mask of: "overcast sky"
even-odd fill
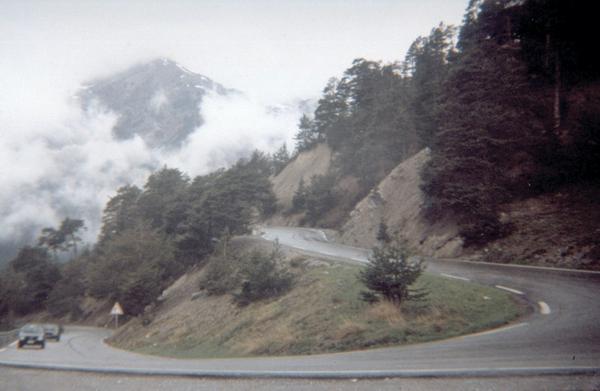
[[[290,145],[297,121],[296,113],[266,117],[263,104],[284,103],[297,98],[317,98],[329,77],[338,76],[358,57],[387,62],[401,60],[412,41],[420,35],[425,35],[441,21],[459,25],[468,0],[346,0],[342,1],[228,0],[211,1],[201,0],[144,1],[138,0],[87,0],[53,1],[0,0],[0,242],[25,231],[36,232],[30,227],[55,224],[69,213],[87,219],[91,237],[97,232],[100,212],[108,198],[121,184],[130,183],[143,184],[150,168],[166,164],[180,168],[192,176],[204,173],[223,163],[229,149],[252,146],[268,151],[285,141]],[[116,119],[111,113],[83,114],[72,97],[83,82],[122,70],[132,65],[156,57],[167,57],[228,87],[243,91],[249,99],[205,101],[200,108],[206,124],[194,133],[178,155],[165,156],[148,148],[139,138],[120,143],[111,138],[111,129]]]
[[[84,79],[125,67],[135,61],[160,56],[170,57],[195,72],[203,74],[221,83],[271,100],[314,95],[320,91],[329,77],[340,74],[355,57],[388,61],[402,59],[410,43],[419,35],[425,35],[442,20],[450,24],[460,24],[467,0],[347,0],[339,1],[317,0],[294,1],[276,0],[229,0],[149,1],[131,0],[113,1],[109,0],[91,1],[86,0],[54,1],[0,0],[0,67],[3,79],[11,78],[20,79],[23,95],[29,94],[33,83],[37,94],[42,87],[65,91],[75,86]]]

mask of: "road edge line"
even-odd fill
[[[501,285],[495,285],[496,288],[512,293],[519,295],[524,295],[524,292],[508,287]]]
[[[440,273],[441,276],[448,278],[465,281],[469,282],[471,281],[469,278],[453,275],[445,273]]]
[[[425,257],[425,259],[431,259],[435,261],[450,262],[469,264],[478,265],[483,265],[496,266],[506,268],[517,268],[544,271],[564,273],[588,274],[595,275],[600,275],[600,271],[594,270],[574,269],[543,266],[528,265],[518,264],[499,263],[480,261],[462,259],[448,258],[441,258]]]

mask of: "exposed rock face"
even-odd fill
[[[291,162],[272,180],[273,184],[273,189],[280,205],[286,209],[290,208],[292,204],[292,200],[301,179],[303,178],[305,185],[309,185],[313,175],[325,175],[330,168],[332,152],[330,148],[325,144],[320,144],[312,149],[301,153]]]
[[[377,242],[376,237],[381,221],[385,222],[391,235],[395,235],[404,240],[420,254],[441,257],[453,257],[459,255],[462,250],[462,240],[455,225],[449,222],[438,222],[432,225],[426,221],[423,215],[423,208],[424,198],[420,189],[421,179],[419,174],[422,167],[431,158],[429,149],[425,149],[400,164],[369,193],[364,199],[359,202],[342,228],[341,241],[347,244],[363,247],[373,247]]]
[[[161,58],[150,62],[132,67],[127,70],[104,79],[92,81],[83,87],[78,95],[84,110],[88,110],[95,103],[118,114],[119,118],[113,129],[113,136],[118,139],[128,139],[138,135],[151,147],[168,149],[180,146],[187,136],[203,123],[200,113],[200,105],[204,96],[209,93],[224,95],[235,93],[237,91],[228,89],[204,76],[193,73],[175,62],[165,58]]]

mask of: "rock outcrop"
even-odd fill
[[[371,247],[377,243],[376,235],[382,220],[388,227],[388,232],[404,240],[419,254],[441,257],[455,257],[461,253],[463,243],[458,233],[457,227],[451,222],[442,221],[432,224],[425,220],[423,210],[424,198],[420,188],[421,183],[420,170],[430,158],[430,152],[427,148],[404,161],[394,169],[363,199],[359,202],[351,213],[349,218],[342,228],[341,241],[347,244],[363,247]]]

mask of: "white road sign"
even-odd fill
[[[115,303],[111,310],[110,314],[113,315],[122,315],[124,314],[123,310],[121,306],[118,302],[115,302]]]

